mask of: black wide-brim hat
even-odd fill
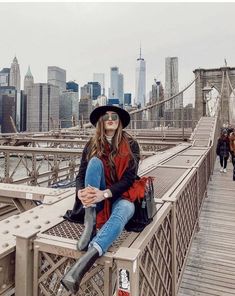
[[[130,117],[129,113],[125,110],[116,106],[101,106],[94,109],[90,115],[90,121],[95,127],[100,117],[104,115],[107,111],[112,111],[117,113],[122,123],[124,129],[130,122]]]

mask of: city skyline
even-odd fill
[[[74,80],[81,86],[92,80],[93,73],[104,73],[106,81],[106,92],[110,86],[109,75],[110,67],[115,66],[119,67],[124,76],[124,92],[135,94],[135,65],[139,52],[139,45],[141,41],[143,56],[146,62],[146,95],[150,90],[155,78],[159,79],[165,85],[164,77],[165,57],[170,56],[177,56],[179,60],[179,89],[183,88],[194,76],[192,71],[196,68],[211,68],[224,66],[224,58],[226,58],[229,66],[235,66],[235,58],[233,54],[234,42],[232,30],[234,3],[0,3],[1,18],[3,29],[0,62],[0,68],[10,67],[15,54],[20,65],[21,85],[29,64],[36,83],[47,82],[47,66],[56,66],[66,70],[67,74],[67,80]],[[220,20],[218,28],[214,29],[214,23],[219,19]],[[9,18],[15,20],[9,23]]]

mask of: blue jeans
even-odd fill
[[[134,214],[135,208],[133,203],[120,197],[113,203],[111,211],[111,215],[107,222],[101,228],[91,242],[89,246],[93,246],[98,250],[100,257],[104,254],[112,244],[120,235],[124,228],[126,224]],[[103,163],[98,157],[94,157],[90,159],[87,168],[85,178],[85,186],[91,185],[92,186],[100,189],[101,190],[105,190],[106,188]],[[100,209],[101,203],[97,203],[97,212]]]

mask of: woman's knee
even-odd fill
[[[126,216],[131,218],[133,215],[135,211],[135,208],[134,203],[129,201],[125,199],[121,199],[119,202],[118,206],[120,211],[122,212],[123,211]]]
[[[91,158],[88,163],[88,168],[97,169],[95,170],[99,169],[103,169],[103,165],[102,161],[98,158],[94,156],[94,157]]]

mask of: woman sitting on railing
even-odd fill
[[[97,108],[91,113],[90,118],[91,123],[96,127],[96,133],[89,141],[85,147],[82,156],[81,163],[78,175],[76,179],[77,195],[74,208],[67,218],[71,221],[76,218],[76,214],[78,211],[78,217],[81,204],[85,207],[85,216],[84,220],[85,228],[83,233],[77,244],[77,250],[88,250],[72,267],[65,275],[61,281],[65,288],[74,293],[78,291],[82,278],[94,263],[98,257],[103,255],[122,232],[125,226],[134,214],[135,208],[133,203],[136,199],[144,196],[145,184],[139,180],[137,173],[140,156],[138,143],[128,134],[123,129],[130,123],[130,116],[128,112],[118,107],[110,106],[103,106]],[[98,227],[99,231],[95,234]]]

